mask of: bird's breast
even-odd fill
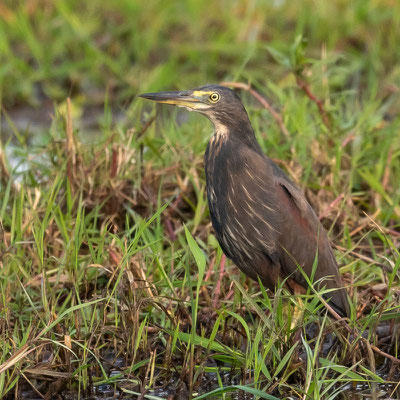
[[[228,163],[229,159],[229,150],[222,137],[214,135],[209,142],[205,155],[204,160],[206,176],[206,186],[208,202],[212,219],[219,224],[222,224],[226,218],[226,213],[224,209],[227,202],[227,197],[232,178]]]
[[[208,201],[212,223],[221,246],[231,259],[252,259],[255,251],[261,248],[272,248],[273,239],[278,233],[276,227],[276,213],[273,189],[260,173],[266,166],[262,164],[259,171],[251,158],[257,158],[257,154],[248,154],[234,146],[229,141],[224,143],[210,142],[205,155],[206,184]]]

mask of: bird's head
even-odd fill
[[[176,91],[140,94],[140,97],[161,103],[170,104],[185,108],[190,111],[196,111],[208,117],[214,125],[216,132],[221,131],[225,133],[233,132],[238,128],[245,125],[250,127],[252,131],[246,111],[238,95],[232,90],[226,87],[217,85],[207,85],[192,90],[182,91]]]

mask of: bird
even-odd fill
[[[207,146],[204,156],[204,163],[207,197],[211,220],[218,241],[224,253],[243,272],[252,279],[261,281],[264,286],[274,291],[280,281],[292,294],[306,293],[310,280],[304,277],[312,278],[318,289],[325,288],[324,295],[330,306],[343,318],[351,316],[347,292],[343,285],[338,266],[327,234],[315,212],[300,189],[273,160],[264,154],[258,142],[244,105],[236,92],[227,87],[218,85],[205,85],[192,90],[149,93],[140,94],[139,97],[161,103],[170,104],[200,113],[209,119],[213,125],[214,131]]]

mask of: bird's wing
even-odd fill
[[[290,275],[300,284],[304,284],[304,279],[297,266],[301,265],[305,273],[310,277],[312,273],[315,256],[318,260],[318,265],[315,271],[314,282],[321,280],[321,286],[325,286],[329,289],[340,288],[342,289],[330,292],[327,296],[332,298],[332,303],[338,307],[343,315],[349,315],[348,300],[341,281],[336,260],[333,254],[329,239],[316,214],[302,193],[280,168],[275,165],[273,168],[278,196],[281,200],[281,216],[282,226],[286,226],[285,234],[280,237],[280,244],[282,248],[280,252],[280,262],[285,274]]]
[[[334,276],[338,275],[337,265],[332,253],[329,240],[316,214],[302,193],[288,177],[280,170],[275,176],[276,188],[281,202],[280,206],[281,214],[281,223],[287,227],[285,235],[281,235],[280,243],[286,253],[293,258],[296,263],[304,267],[305,272],[310,276],[312,267],[317,251],[318,251],[319,266],[316,278],[327,276]],[[290,264],[292,270],[296,269],[296,265]],[[274,173],[278,168],[276,166]],[[285,255],[284,259],[288,259]]]

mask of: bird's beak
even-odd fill
[[[184,107],[190,110],[196,110],[203,109],[207,107],[201,96],[195,95],[193,91],[170,91],[168,92],[145,93],[138,96],[140,97],[154,101],[159,103],[163,103],[175,105],[180,107]]]

